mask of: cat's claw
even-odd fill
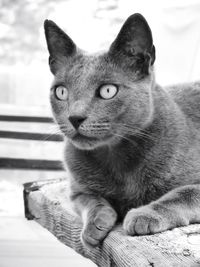
[[[115,224],[117,219],[117,215],[115,211],[110,207],[103,207],[98,211],[93,214],[93,216],[90,216],[82,231],[81,236],[81,240],[84,245],[85,246],[90,248],[93,247],[98,246],[100,242],[104,239],[113,227]]]
[[[123,224],[123,227],[127,233],[127,234],[132,235],[142,235],[158,233],[168,229],[169,227],[169,221],[163,216],[156,211],[152,209],[149,207],[140,207],[142,208],[132,209],[130,210],[125,217]]]

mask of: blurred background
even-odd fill
[[[53,78],[48,67],[48,55],[44,38],[43,23],[46,18],[53,20],[69,35],[80,48],[93,52],[107,48],[114,39],[123,23],[128,16],[137,12],[142,13],[146,18],[152,30],[156,49],[156,59],[155,66],[157,82],[162,85],[200,80],[200,0],[83,0],[0,0],[0,134],[0,267],[27,266],[67,266],[71,267],[80,266],[94,266],[94,264],[78,255],[58,242],[50,234],[35,223],[25,221],[23,213],[22,184],[26,182],[44,179],[63,177],[67,175],[61,170],[43,171],[41,167],[36,170],[31,170],[27,168],[10,167],[9,158],[37,160],[43,159],[57,161],[62,160],[62,152],[63,142],[56,140],[57,128],[50,121],[51,113],[49,103],[49,88]],[[25,140],[13,138],[11,132],[23,132],[42,134],[43,142],[39,140]],[[54,142],[47,139],[52,135],[56,135]],[[21,121],[16,121],[12,116],[19,116]],[[33,122],[28,122],[26,117],[32,118]],[[43,117],[47,122],[41,123]]]

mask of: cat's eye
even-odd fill
[[[104,85],[100,87],[99,92],[99,96],[100,94],[101,98],[106,99],[110,99],[112,98],[117,94],[118,90],[117,86],[110,84],[106,85]]]
[[[60,100],[66,100],[68,97],[68,92],[66,88],[67,87],[65,87],[61,85],[57,87],[56,86],[55,93],[56,97]]]

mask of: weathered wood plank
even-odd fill
[[[27,185],[25,197],[26,201],[26,211],[39,223],[50,231],[62,242],[84,256],[90,259],[99,266],[106,267],[110,266],[125,267],[142,267],[152,266],[157,267],[168,267],[172,266],[181,267],[196,267],[200,266],[200,225],[196,224],[185,227],[178,228],[158,234],[146,236],[127,236],[120,225],[113,230],[104,241],[102,245],[94,249],[90,250],[82,246],[80,239],[80,235],[82,224],[79,219],[74,216],[71,210],[68,199],[68,186],[67,181],[63,180],[58,182],[54,181],[48,184],[42,183],[39,184],[35,183]]]
[[[54,122],[52,117],[33,116],[16,115],[0,115],[0,121],[4,121],[17,122],[33,122],[46,123],[50,123]]]
[[[37,133],[24,132],[14,131],[8,131],[0,130],[0,138],[18,139],[27,140],[47,141],[54,141],[59,142],[63,141],[63,136],[60,134],[55,134]]]
[[[48,160],[30,159],[12,158],[0,158],[0,169],[23,169],[42,170],[57,170],[59,171],[64,170],[62,162],[57,160]]]

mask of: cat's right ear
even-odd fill
[[[53,21],[49,20],[45,20],[44,25],[45,35],[47,43],[48,50],[50,55],[49,58],[49,63],[51,71],[54,75],[59,69],[59,66],[63,64],[62,63],[66,62],[67,57],[72,57],[76,52],[76,46],[70,37],[53,22]]]
[[[130,67],[136,72],[140,74],[148,74],[149,70],[149,66],[153,65],[155,58],[155,48],[153,44],[153,40],[151,30],[145,18],[141,14],[137,13],[130,16],[125,22],[115,40],[112,44],[109,50],[109,54],[112,58],[116,59],[116,62],[124,63],[125,65]]]

